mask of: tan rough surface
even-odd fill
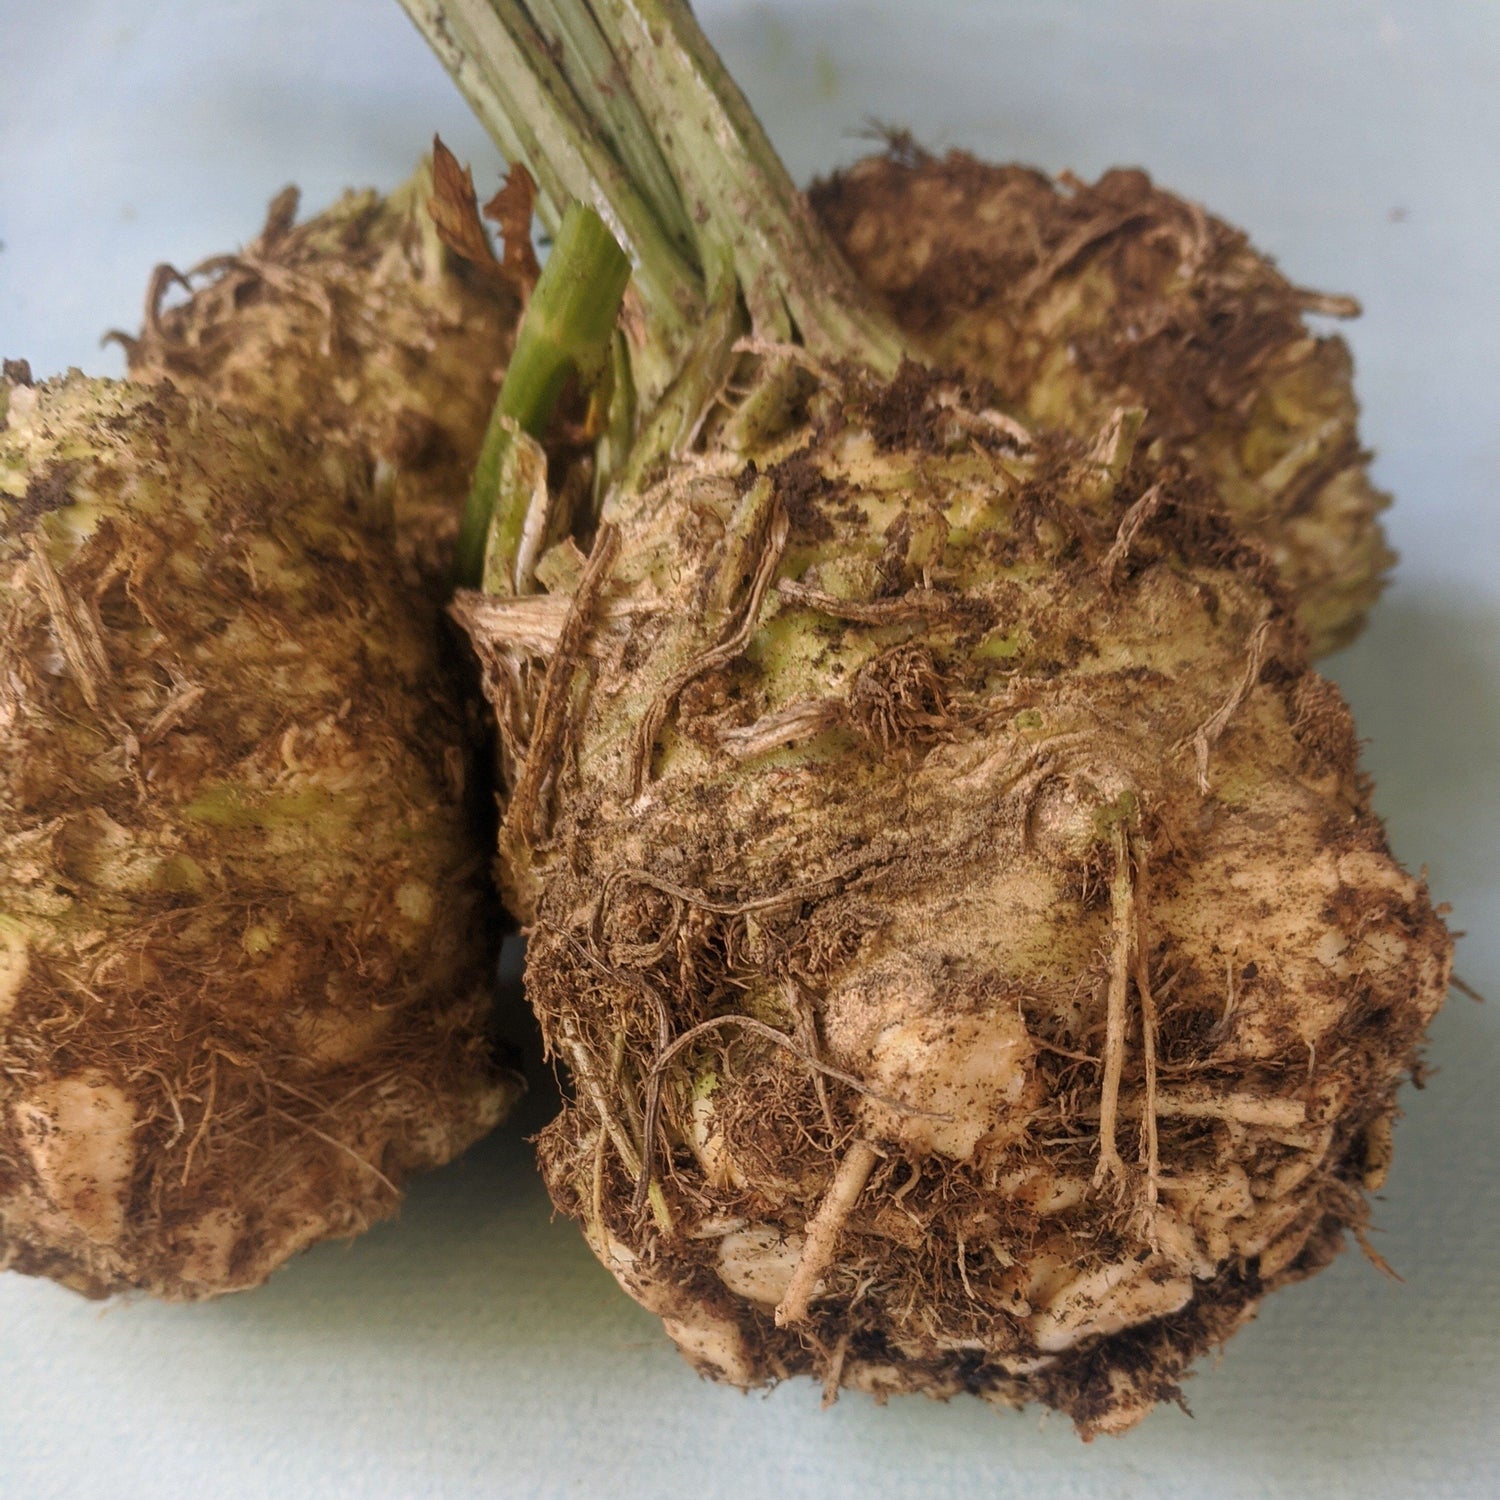
[[[1393,560],[1376,518],[1389,499],[1371,486],[1358,433],[1350,354],[1343,340],[1310,329],[1305,313],[1351,314],[1358,305],[1296,288],[1238,231],[1192,203],[1155,187],[1142,171],[1113,170],[1092,184],[984,162],[958,151],[937,159],[905,145],[888,156],[869,158],[811,189],[816,214],[865,281],[931,359],[962,366],[993,381],[1002,402],[1022,420],[1089,436],[1118,405],[1140,404],[1148,410],[1144,438],[1188,455],[1214,482],[1222,503],[1267,550],[1294,596],[1315,655],[1344,645],[1357,631]]]
[[[1352,726],[1335,688],[1315,676],[1274,567],[1230,526],[1193,472],[1142,454],[1116,472],[1067,437],[1023,447],[968,390],[910,365],[887,387],[844,371],[843,388],[810,395],[809,424],[750,463],[712,441],[637,495],[615,496],[579,587],[544,643],[543,612],[465,609],[503,722],[540,724],[509,703],[516,659],[541,660],[558,717],[523,746],[500,858],[531,926],[528,992],[575,1094],[540,1146],[549,1187],[626,1289],[655,1312],[700,1370],[745,1385],[802,1373],[870,1391],[974,1392],[1008,1405],[1039,1399],[1070,1414],[1085,1435],[1122,1430],[1176,1392],[1187,1365],[1242,1324],[1267,1290],[1318,1268],[1368,1215],[1360,1185],[1387,1147],[1396,1091],[1446,990],[1451,943],[1423,888],[1394,865],[1354,764]]]
[[[0,385],[0,718],[0,1266],[51,1276],[92,1296],[132,1287],[186,1299],[256,1284],[292,1252],[329,1235],[351,1235],[394,1209],[406,1173],[448,1159],[496,1121],[517,1089],[487,1043],[490,897],[463,786],[464,734],[438,650],[433,608],[398,581],[387,539],[363,526],[369,476],[348,452],[155,388],[74,377],[40,386]]]
[[[299,225],[295,188],[278,195],[259,235],[238,253],[214,256],[180,278],[170,267],[159,268],[148,292],[145,325],[137,337],[123,337],[131,378],[148,382],[169,380],[183,390],[275,419],[321,443],[338,443],[369,471],[374,489],[393,510],[401,555],[441,595],[448,590],[448,553],[520,313],[514,289],[444,249],[426,207],[432,182],[426,167],[388,199],[370,191],[348,192],[334,206]],[[193,289],[184,302],[164,307],[165,295],[182,279]]]

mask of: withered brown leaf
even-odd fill
[[[477,197],[469,169],[461,166],[439,137],[434,136],[432,159],[434,191],[428,202],[428,208],[440,238],[447,247],[485,272],[510,284],[513,279],[496,257],[479,215]]]
[[[483,214],[497,224],[502,238],[504,269],[510,273],[523,298],[529,295],[541,272],[531,237],[531,227],[536,195],[535,181],[522,163],[513,163],[504,184],[483,207]]]

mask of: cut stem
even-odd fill
[[[756,337],[801,343],[821,359],[854,359],[889,376],[907,349],[901,336],[869,299],[819,226],[683,0],[401,0],[507,157],[527,162],[555,219],[559,205],[574,200],[594,206],[632,253],[649,336],[634,352],[638,387],[649,410],[669,382],[706,307],[707,270],[727,259]]]
[[[482,576],[492,517],[503,491],[507,456],[518,431],[540,438],[570,377],[595,380],[608,362],[612,339],[631,264],[601,219],[591,210],[576,203],[569,209],[518,330],[516,345],[491,416],[460,527],[456,551],[457,583],[476,587]],[[514,565],[525,526],[529,491],[503,511],[496,541],[507,563]]]

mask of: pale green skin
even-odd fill
[[[5,947],[0,1003],[0,1261],[97,1294],[130,1287],[189,1298],[256,1284],[290,1253],[328,1234],[350,1234],[394,1208],[405,1172],[445,1160],[497,1120],[515,1085],[492,1066],[483,1037],[490,947],[482,862],[463,802],[464,737],[439,658],[434,612],[398,583],[388,539],[365,526],[369,477],[343,452],[180,395],[74,375],[36,388],[8,387],[8,424],[0,429],[0,905]]]

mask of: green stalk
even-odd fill
[[[531,8],[540,26],[556,37],[553,60],[569,81],[576,98],[597,103],[610,148],[682,254],[691,260],[696,235],[678,196],[671,169],[644,113],[629,89],[613,87],[598,88],[598,81],[614,77],[616,64],[609,40],[588,9],[548,0],[531,0]]]
[[[653,342],[669,353],[691,334],[701,294],[700,278],[687,247],[677,243],[670,226],[680,221],[681,207],[667,212],[647,198],[633,173],[657,146],[643,123],[631,130],[629,113],[622,109],[613,115],[623,136],[631,137],[630,149],[614,150],[605,121],[612,113],[601,104],[609,81],[593,80],[594,105],[586,107],[553,57],[552,42],[528,7],[517,0],[400,0],[508,161],[524,161],[539,186],[542,221],[557,234],[567,205],[579,201],[593,208],[637,261],[636,279],[653,320]],[[579,13],[577,0],[553,6],[555,12]],[[583,12],[580,27],[593,21]]]
[[[459,586],[479,585],[497,504],[505,494],[504,476],[518,432],[540,438],[570,377],[577,375],[583,382],[594,382],[608,365],[617,316],[630,274],[630,262],[602,220],[590,209],[576,202],[567,212],[518,330],[517,342],[488,427],[461,524],[456,551],[456,573]],[[495,527],[495,544],[503,562],[512,563],[518,551],[525,520],[524,505],[501,505]]]
[[[520,153],[550,198],[588,201],[615,228],[637,262],[637,285],[649,326],[646,347],[635,351],[636,382],[645,410],[652,409],[679,369],[691,335],[708,313],[707,269],[727,260],[758,339],[800,342],[821,359],[853,359],[890,375],[905,351],[903,339],[870,302],[813,219],[747,104],[680,0],[402,0],[505,153]],[[690,226],[693,244],[684,256],[681,226]]]
[[[706,264],[720,245],[731,253],[757,337],[798,340],[819,358],[853,358],[886,375],[893,374],[906,348],[900,333],[872,306],[839,253],[818,226],[748,104],[682,0],[574,0],[579,7],[591,9],[613,45],[614,54],[675,171],[691,222],[699,226],[700,264]]]

